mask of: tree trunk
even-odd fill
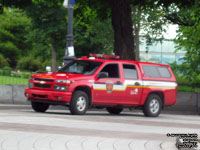
[[[135,47],[135,59],[136,61],[140,61],[140,55],[139,42],[139,30],[136,26],[135,31],[135,44],[136,42]]]
[[[114,50],[115,54],[120,56],[121,59],[135,60],[134,45],[133,30],[133,26],[131,18],[131,13],[130,0],[109,0],[110,6],[111,6],[112,22],[113,27],[114,31],[114,41],[115,39],[114,46]]]
[[[54,35],[51,36],[52,44],[52,72],[55,72],[57,70],[56,61],[56,51],[55,44],[56,38],[55,40],[56,36]]]
[[[139,34],[140,32],[140,27],[141,13],[141,7],[138,5],[134,7],[136,9],[134,10],[135,18],[136,16],[138,21],[133,23],[134,25],[134,29],[135,33],[134,31],[135,35],[134,33],[135,47],[135,59],[136,61],[140,61],[140,51],[139,46],[140,42],[139,44],[140,40]]]

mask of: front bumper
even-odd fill
[[[50,103],[51,102],[56,104],[57,101],[58,105],[60,103],[69,103],[71,99],[72,93],[70,92],[55,91],[45,90],[41,90],[28,88],[26,89],[25,90],[25,97],[29,98],[27,99],[31,101],[37,100],[37,101]]]

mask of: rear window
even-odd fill
[[[145,74],[147,77],[158,78],[171,78],[171,74],[168,68],[169,67],[157,66],[143,65],[143,69]]]
[[[134,65],[124,64],[123,65],[124,77],[127,79],[137,79],[137,73],[136,69]]]

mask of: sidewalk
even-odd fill
[[[156,118],[145,118],[141,112],[124,112],[120,115],[110,115],[105,111],[89,111],[85,116],[72,116],[67,109],[51,109],[45,113],[36,113],[31,110],[30,106],[24,105],[0,105],[0,150],[177,150],[176,145],[176,138],[167,136],[166,133],[196,133],[200,136],[200,117],[193,115],[176,115],[162,114]]]
[[[11,131],[7,132],[0,130],[0,143],[1,147],[0,149],[5,150],[177,150],[175,146],[174,142],[164,142],[153,140],[149,140],[127,139],[120,139],[120,137],[113,138],[97,137],[84,136],[66,135],[38,133],[31,132],[27,133],[28,132]]]

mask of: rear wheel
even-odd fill
[[[39,112],[44,112],[49,108],[49,104],[45,103],[37,102],[31,102],[32,107],[34,111]]]
[[[109,113],[112,114],[116,114],[116,115],[121,113],[123,110],[123,108],[119,107],[108,107],[106,108]]]
[[[86,113],[88,106],[88,100],[89,102],[88,96],[85,92],[81,91],[75,91],[72,97],[70,104],[70,110],[71,114],[76,115],[82,115]]]
[[[157,94],[151,94],[147,99],[143,108],[143,112],[145,116],[150,117],[155,117],[159,116],[159,115],[161,112],[161,108],[162,104],[161,99]]]

